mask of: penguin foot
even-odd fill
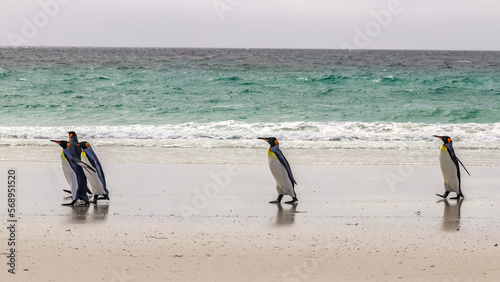
[[[97,200],[110,200],[109,196],[108,195],[104,195],[100,197],[98,195],[94,195],[93,203],[97,203]]]
[[[280,203],[283,197],[284,196],[280,194],[276,200],[275,201],[271,201],[268,203],[278,204]]]
[[[445,193],[443,195],[437,194],[436,195],[445,199],[447,198],[450,192],[449,191],[445,191]]]
[[[76,200],[75,200],[70,203],[61,204],[64,206],[74,206],[74,205],[76,202]]]
[[[286,204],[290,204],[294,205],[298,204],[298,199],[295,197],[294,196],[292,201],[288,201],[284,203]]]
[[[73,193],[69,190],[65,189],[62,190],[67,193],[71,194]]]

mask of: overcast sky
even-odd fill
[[[500,1],[496,0],[298,0],[0,0],[0,46],[86,46],[127,47],[214,47],[237,48],[317,48],[336,49],[340,48],[387,49],[496,50],[500,50]]]

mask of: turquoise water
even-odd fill
[[[0,48],[0,98],[2,102],[0,120],[1,124],[13,126],[32,125],[41,126],[85,125],[175,124],[189,122],[212,122],[230,120],[249,122],[280,122],[303,121],[336,122],[349,121],[368,122],[487,123],[500,121],[500,53],[494,52],[353,51],[302,50],[140,49],[75,49],[39,48],[16,49]]]
[[[77,130],[89,137],[111,140],[132,139],[193,140],[253,140],[257,135],[271,134],[283,139],[333,142],[331,147],[338,147],[340,141],[351,146],[355,141],[380,147],[385,142],[433,140],[432,134],[448,134],[472,145],[483,139],[498,144],[500,137],[500,52],[416,51],[274,50],[198,49],[72,48],[0,48],[0,139],[28,143],[35,139],[47,139],[63,136],[67,130]]]

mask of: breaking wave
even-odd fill
[[[111,146],[115,145],[138,146],[163,146],[170,145],[174,146],[231,147],[253,147],[257,137],[276,137],[292,148],[322,148],[326,149],[341,148],[365,148],[426,147],[431,144],[435,146],[436,139],[431,135],[449,135],[461,148],[500,148],[500,123],[480,124],[473,123],[457,124],[400,123],[388,122],[294,122],[272,123],[248,123],[230,120],[231,121],[203,123],[190,122],[181,124],[157,125],[84,126],[68,127],[32,127],[28,126],[12,127],[0,127],[0,145],[49,145],[48,139],[67,139],[67,131],[73,130],[78,133],[80,139]]]

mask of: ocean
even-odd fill
[[[305,163],[401,163],[407,151],[438,153],[440,142],[433,134],[452,136],[455,147],[465,152],[469,162],[476,165],[499,165],[500,147],[500,52],[471,51],[320,50],[232,49],[105,48],[18,48],[2,47],[0,51],[0,160],[59,159],[53,156],[54,145],[49,139],[64,139],[68,130],[76,130],[80,137],[100,146],[110,154],[109,161],[182,162],[218,162],[212,152],[225,155],[224,161],[255,159],[242,157],[238,152],[254,153],[267,145],[256,137],[274,136],[280,139],[283,151],[294,150],[294,161]],[[131,152],[135,157],[112,154],[112,150]],[[170,156],[168,150],[197,153]],[[154,153],[144,155],[144,147]],[[31,150],[48,154],[26,153]],[[164,160],[162,151],[171,159]],[[415,163],[428,163],[423,159]]]

